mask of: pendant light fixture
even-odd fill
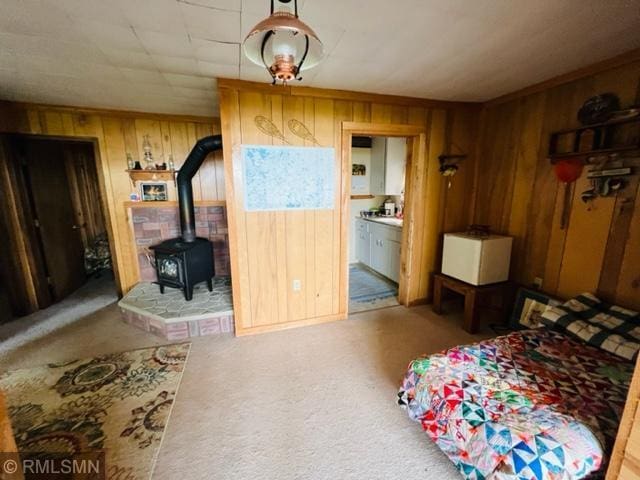
[[[303,80],[299,72],[313,67],[321,61],[323,53],[323,45],[313,30],[298,18],[298,9],[297,0],[271,0],[271,14],[253,28],[244,40],[244,48],[245,54],[253,63],[265,67],[273,79],[273,85],[279,81],[285,84],[293,80]],[[291,3],[293,3],[293,11],[291,11]]]

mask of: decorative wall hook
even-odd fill
[[[439,171],[444,177],[448,177],[448,182],[447,187],[450,188],[452,183],[452,178],[457,172],[459,168],[458,163],[462,160],[468,156],[465,154],[441,154],[438,158],[440,164]]]

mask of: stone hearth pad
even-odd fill
[[[205,283],[195,285],[193,299],[187,303],[181,290],[166,287],[164,295],[160,293],[158,285],[146,282],[139,283],[118,302],[124,321],[137,327],[164,337],[170,340],[178,340],[198,336],[234,332],[233,312],[230,277],[215,277],[212,293],[208,291]]]

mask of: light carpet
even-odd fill
[[[110,354],[92,358],[13,371],[0,376],[0,389],[5,393],[14,436],[23,460],[37,458],[49,460],[63,455],[67,458],[76,458],[80,455],[103,451],[105,478],[109,480],[138,480],[150,478],[175,398],[189,350],[191,344],[187,343]]]
[[[90,315],[118,300],[115,282],[111,271],[102,272],[101,277],[95,277],[88,280],[86,284],[66,298],[56,304],[27,316],[16,318],[7,323],[0,324],[0,358],[28,343],[46,336],[50,333]]]
[[[409,309],[400,306],[353,315],[347,320],[267,334],[236,338],[230,335],[195,338],[152,478],[160,480],[191,479],[280,479],[425,479],[452,480],[460,478],[453,465],[396,403],[397,390],[409,361],[423,353],[431,353],[462,343],[470,343],[493,335],[488,331],[473,336],[462,331],[462,315],[437,316],[426,305]],[[113,352],[160,343],[161,339],[120,322],[117,308],[110,306],[89,317],[22,348],[17,352],[0,360],[0,370]]]

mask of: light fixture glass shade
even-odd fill
[[[244,50],[246,55],[253,63],[267,68],[274,79],[286,82],[296,79],[300,79],[299,73],[315,66],[323,59],[323,45],[313,30],[293,14],[283,11],[277,11],[256,25],[247,36],[244,41]]]

